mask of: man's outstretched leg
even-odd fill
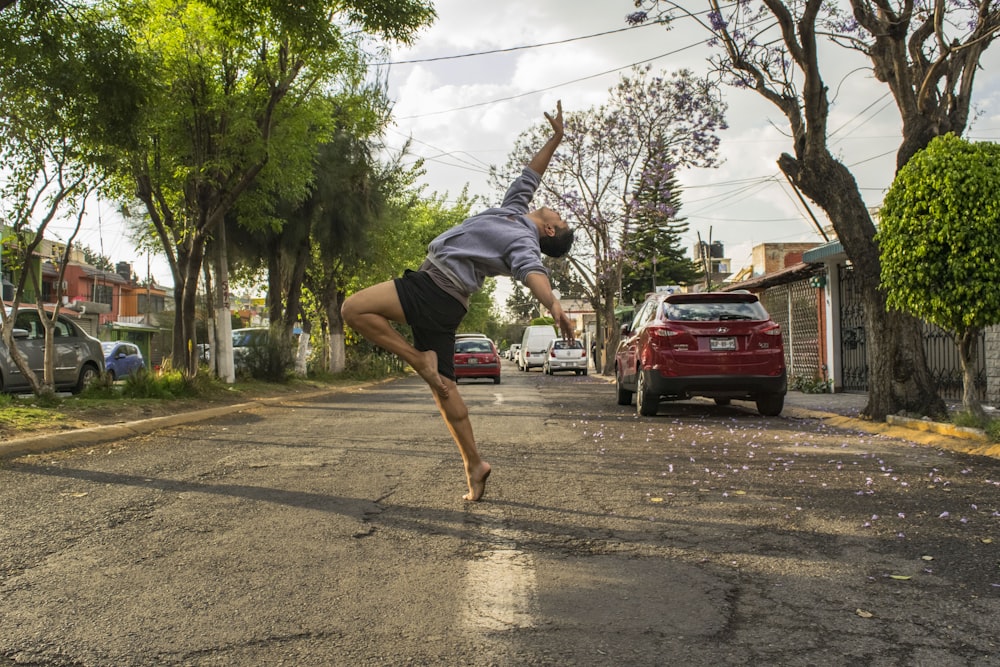
[[[437,354],[433,351],[421,351],[412,346],[389,322],[392,321],[405,324],[406,320],[394,281],[387,281],[362,290],[347,298],[342,306],[341,312],[345,322],[369,341],[398,356],[408,363],[427,383],[438,397],[448,397],[448,386],[438,373],[438,365]]]
[[[470,501],[479,501],[485,492],[485,485],[492,467],[479,456],[467,407],[458,391],[457,384],[446,377],[444,381],[448,388],[446,398],[435,392],[434,396],[440,411],[461,453],[463,459],[469,491],[463,498]]]
[[[412,346],[402,335],[391,326],[390,321],[408,323],[394,282],[390,281],[370,287],[349,297],[342,306],[342,312],[345,322],[370,341],[397,355],[411,365],[430,386],[437,405],[462,456],[469,490],[463,498],[476,502],[484,495],[486,481],[491,471],[489,464],[482,460],[477,449],[467,409],[454,381],[438,374],[437,355],[434,351],[421,351]]]

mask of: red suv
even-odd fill
[[[776,416],[782,412],[787,383],[781,327],[770,316],[754,294],[743,292],[710,292],[706,293],[656,294],[649,297],[637,311],[632,323],[622,327],[622,340],[616,353],[615,366],[618,405],[629,405],[635,393],[638,414],[649,416],[657,414],[660,400],[681,400],[696,396],[713,398],[718,405],[728,404],[732,399],[753,400],[761,415]]]

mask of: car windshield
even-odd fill
[[[479,353],[488,353],[492,352],[491,345],[487,340],[477,339],[466,339],[457,341],[455,347],[455,352],[460,353],[474,354]]]
[[[726,321],[739,320],[762,321],[768,319],[768,315],[759,302],[711,302],[671,303],[664,303],[664,312],[666,319],[676,321]]]
[[[233,334],[233,345],[237,347],[257,345],[263,345],[267,334],[267,330],[252,330],[250,331],[235,331]]]
[[[114,349],[118,342],[111,341],[113,342],[101,342],[102,349],[105,354],[110,353]]]

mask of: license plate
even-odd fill
[[[735,351],[737,348],[736,343],[736,339],[732,337],[718,338],[710,338],[710,350],[715,351]]]
[[[473,365],[479,363],[479,359],[477,358],[470,358],[468,361],[468,363]]]

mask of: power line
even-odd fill
[[[704,44],[708,40],[704,40],[656,56],[638,61],[625,66],[615,68],[591,75],[586,76],[556,84],[547,87],[513,95],[454,108],[408,116],[400,117],[396,120],[411,120],[471,109],[539,94],[562,87],[615,73],[639,65],[648,63],[677,54]]]
[[[457,59],[511,52],[569,43],[577,41],[599,37],[657,25],[662,26],[661,22],[657,21],[588,35],[573,37],[565,39],[529,45],[524,45],[469,53],[418,59],[395,61],[388,61],[368,64],[369,67],[414,64]]]

